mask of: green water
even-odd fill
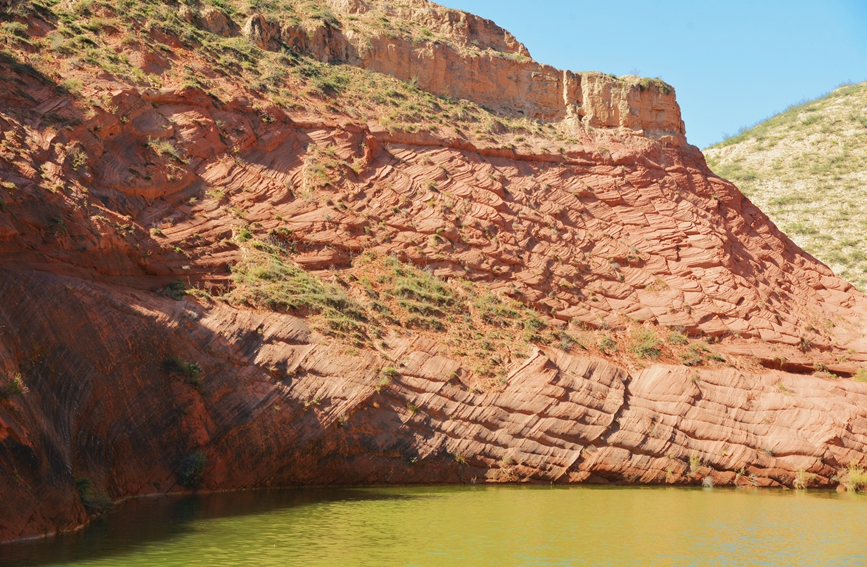
[[[448,487],[339,490],[275,491],[137,500],[125,503],[83,532],[34,543],[0,546],[0,565],[137,566],[583,566],[867,565],[867,496],[781,491],[651,488],[596,488]]]

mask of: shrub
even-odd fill
[[[616,342],[611,338],[606,336],[599,341],[598,346],[599,350],[604,353],[609,354],[617,352],[618,346]]]
[[[430,274],[409,268],[398,268],[394,271],[398,277],[395,283],[394,294],[401,298],[412,300],[420,304],[439,306],[449,306],[454,304],[456,299],[453,293],[441,281]]]
[[[27,39],[29,35],[27,25],[22,23],[12,21],[14,22],[4,22],[0,27],[3,33],[10,36],[14,36],[20,38]]]
[[[858,382],[867,382],[867,368],[860,368],[854,377],[854,380]]]
[[[523,322],[524,332],[523,337],[526,342],[530,342],[537,341],[541,339],[539,332],[547,327],[546,323],[535,315],[531,313]]]
[[[75,481],[75,486],[82,504],[87,512],[92,515],[96,515],[100,514],[113,505],[106,493],[97,490],[89,479],[83,478]]]
[[[391,379],[386,376],[382,376],[377,382],[375,386],[375,391],[379,394],[383,388],[388,387],[391,383]]]
[[[640,358],[656,358],[660,356],[661,352],[659,348],[660,344],[655,332],[653,329],[640,328],[633,330],[632,335],[633,345],[631,350]]]
[[[703,350],[699,344],[694,343],[683,353],[680,356],[681,362],[686,366],[697,366],[703,363],[703,359],[702,352]]]
[[[685,334],[673,331],[668,335],[668,340],[669,344],[676,345],[684,345],[688,343],[687,337]]]
[[[816,476],[815,474],[806,472],[803,468],[797,470],[793,483],[793,488],[800,490],[806,489],[812,481]]]
[[[867,486],[867,472],[859,465],[853,462],[851,462],[847,470],[843,483],[848,491],[858,491]]]
[[[194,362],[189,363],[176,356],[171,356],[164,361],[163,366],[164,371],[171,374],[178,374],[183,376],[186,382],[192,385],[201,392],[203,384],[201,375],[202,369],[199,364]]]
[[[10,378],[8,378],[0,374],[1,379],[0,380],[0,399],[8,399],[13,396],[25,394],[29,391],[27,387],[24,384],[20,373],[17,373]]]
[[[75,147],[69,150],[69,155],[71,162],[71,166],[73,171],[77,171],[81,167],[87,164],[88,158],[87,154],[80,148]]]
[[[83,82],[79,79],[71,78],[64,80],[61,84],[61,89],[66,92],[73,95],[79,95],[83,86]]]
[[[702,466],[702,460],[698,455],[694,455],[689,457],[690,475],[694,475]]]
[[[197,451],[183,459],[180,469],[178,473],[179,482],[182,486],[190,488],[196,487],[200,485],[203,479],[203,475],[207,461],[205,453],[201,451]]]
[[[149,139],[147,145],[156,153],[160,156],[168,156],[176,160],[181,163],[187,163],[180,151],[171,141],[160,139]]]
[[[181,280],[177,280],[171,283],[165,288],[159,291],[158,293],[166,297],[179,301],[187,294],[187,289],[185,284]]]

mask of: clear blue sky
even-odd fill
[[[676,88],[690,142],[702,148],[806,98],[816,98],[846,81],[867,81],[867,0],[620,0],[616,2],[596,0],[438,0],[440,4],[472,12],[495,21],[525,43],[535,60],[574,71],[594,70],[621,75],[634,73],[664,79]]]

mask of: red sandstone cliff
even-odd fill
[[[76,528],[109,499],[186,490],[302,485],[462,482],[611,482],[834,487],[865,462],[867,385],[851,379],[867,361],[863,296],[793,244],[731,184],[710,173],[699,150],[687,145],[673,90],[661,82],[562,72],[531,61],[524,46],[491,22],[416,0],[392,13],[378,3],[343,0],[329,14],[294,19],[166,4],[166,23],[135,34],[125,12],[102,4],[83,16],[108,19],[96,41],[129,60],[130,71],[98,72],[80,61],[36,56],[73,23],[37,5],[5,3],[5,19],[25,26],[29,39],[6,39],[0,87],[0,380],[0,541]],[[424,90],[489,106],[497,115],[460,100],[432,96],[372,72],[413,80]],[[219,61],[209,46],[238,52],[238,60]],[[393,26],[377,36],[365,23],[383,18]]]

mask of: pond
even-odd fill
[[[627,487],[499,487],[409,487],[401,488],[276,490],[131,500],[119,506],[84,531],[45,540],[0,546],[0,567],[24,565],[103,566],[422,566],[598,566],[867,565],[867,497],[829,492]]]

